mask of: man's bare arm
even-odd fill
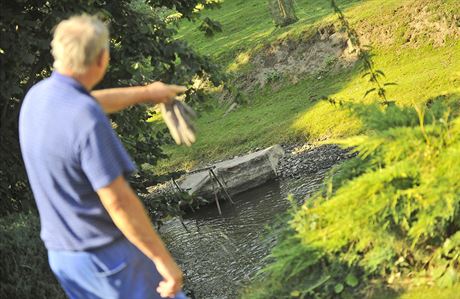
[[[99,189],[97,192],[102,203],[108,212],[115,224],[126,237],[126,238],[155,263],[157,269],[164,279],[157,289],[161,296],[166,297],[173,297],[180,289],[182,285],[182,273],[157,233],[154,229],[144,207],[137,196],[122,175],[118,176],[109,186]]]
[[[182,86],[165,84],[161,82],[155,82],[145,86],[126,87],[118,88],[112,88],[92,91],[91,94],[100,104],[106,113],[115,113],[136,104],[143,103],[148,103],[155,104],[168,102],[177,95],[186,91],[186,87]]]

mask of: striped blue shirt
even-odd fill
[[[20,112],[19,125],[20,145],[29,180],[40,215],[41,225],[41,237],[48,249],[57,250],[85,250],[106,245],[121,237],[121,233],[112,221],[95,191],[108,185],[118,176],[126,175],[135,170],[135,166],[112,128],[109,120],[97,102],[83,87],[79,82],[67,76],[54,72],[51,76],[32,87],[26,96]]]

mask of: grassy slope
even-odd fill
[[[361,77],[359,69],[357,67],[338,73],[329,73],[320,80],[313,77],[307,77],[295,84],[286,80],[276,84],[284,86],[276,91],[269,87],[255,91],[248,95],[249,104],[224,117],[225,108],[219,108],[201,115],[197,124],[199,135],[197,143],[191,148],[165,146],[166,152],[171,155],[171,159],[160,161],[154,170],[158,173],[164,173],[175,170],[192,168],[202,161],[211,161],[246,152],[251,149],[296,139],[313,140],[335,137],[349,136],[362,130],[361,123],[346,112],[321,101],[313,101],[309,99],[324,95],[347,100],[361,101],[364,92],[371,87]],[[253,66],[247,65],[247,59],[240,59],[250,57],[264,45],[278,39],[299,37],[304,32],[335,19],[332,13],[327,0],[297,0],[298,23],[282,29],[275,29],[271,22],[265,0],[225,0],[221,9],[208,11],[203,14],[222,22],[223,32],[210,39],[204,37],[196,28],[198,23],[183,23],[178,36],[187,40],[201,53],[209,55],[228,70],[243,72]],[[386,46],[373,45],[377,68],[384,70],[390,81],[395,81],[399,85],[389,88],[389,96],[404,104],[423,101],[441,95],[460,95],[460,42],[450,40],[445,47],[434,47],[425,43],[416,48],[399,45],[401,37],[397,36],[394,45]],[[343,0],[338,2],[344,9],[347,16],[353,24],[365,21],[370,26],[400,25],[396,32],[403,31],[403,19],[382,18],[381,15],[388,15],[402,3],[396,0],[380,1],[357,1]],[[442,1],[446,7],[460,9],[454,0]],[[374,100],[371,96],[366,100]]]
[[[332,12],[328,0],[296,0],[296,11],[299,21],[294,25],[283,28],[274,28],[268,8],[267,1],[263,0],[224,0],[221,9],[207,11],[203,14],[222,23],[223,31],[211,39],[204,38],[202,33],[195,29],[199,24],[189,23],[184,23],[179,32],[178,38],[182,38],[189,42],[202,54],[210,55],[215,58],[218,58],[219,62],[226,66],[230,66],[233,62],[237,53],[251,52],[255,50],[263,44],[275,40],[288,34],[299,33],[324,18],[330,16]],[[359,0],[338,0],[342,7],[348,7],[360,2]]]

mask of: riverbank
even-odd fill
[[[196,26],[192,23],[183,23],[180,28],[179,36],[183,36],[201,53],[210,55],[227,70],[227,74],[234,79],[235,88],[243,99],[230,96],[221,97],[221,92],[210,93],[208,103],[214,103],[212,110],[200,110],[197,122],[197,142],[190,148],[167,145],[163,148],[170,158],[161,161],[151,170],[157,175],[182,170],[187,171],[197,167],[200,163],[226,159],[275,144],[310,143],[355,135],[367,131],[361,119],[350,111],[339,106],[339,101],[366,104],[379,101],[378,96],[372,93],[364,98],[364,94],[374,86],[362,77],[361,62],[346,63],[347,45],[340,44],[339,51],[330,53],[324,46],[340,38],[333,34],[341,29],[327,1],[299,1],[300,21],[285,28],[275,29],[270,22],[262,0],[245,1],[225,1],[221,9],[205,12],[204,15],[219,20],[223,26],[223,31],[212,38],[207,38],[194,31]],[[448,27],[454,25],[460,9],[453,1],[435,1],[407,0],[403,2],[391,0],[383,4],[377,1],[338,1],[349,19],[351,26],[355,27],[363,41],[372,45],[373,62],[376,68],[383,71],[386,76],[385,82],[398,83],[387,87],[387,96],[399,105],[421,104],[438,99],[445,101],[453,100],[460,91],[459,67],[460,55],[460,33],[443,29],[441,33],[432,31],[435,26]],[[307,64],[307,70],[300,74],[293,74],[281,66],[287,61],[275,57],[293,57],[297,64]],[[427,24],[416,18],[416,10],[424,10],[427,18],[440,19],[441,24]],[[294,51],[299,47],[306,52],[313,46],[316,54],[306,58]],[[404,36],[411,32],[414,25],[421,28],[410,38]],[[236,101],[236,108],[229,112],[232,101]],[[322,99],[326,98],[338,100],[335,104]],[[257,74],[262,68],[264,76]]]

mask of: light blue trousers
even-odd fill
[[[69,298],[74,299],[158,299],[163,298],[155,291],[162,278],[157,271],[153,262],[149,259],[132,244],[124,238],[123,238],[107,246],[93,250],[85,251],[58,251],[48,250],[49,265]],[[176,295],[175,299],[186,299],[186,296],[181,292]]]

